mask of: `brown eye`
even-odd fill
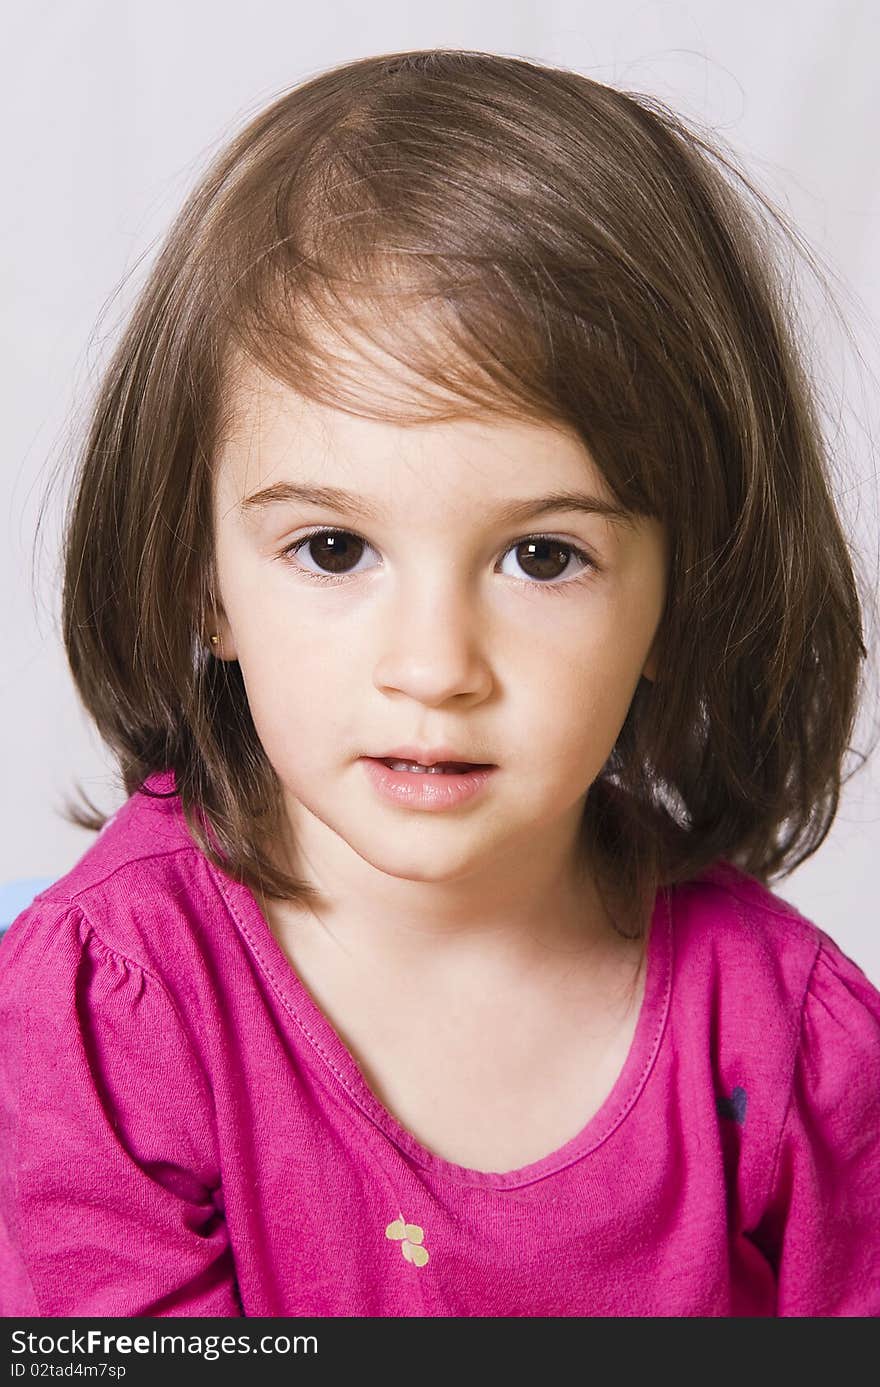
[[[353,571],[368,546],[357,535],[339,530],[327,530],[314,533],[299,540],[285,551],[285,555],[295,555],[301,564],[304,552],[318,568],[318,575],[344,575]],[[304,565],[307,572],[312,572],[308,565]]]
[[[551,535],[531,535],[516,542],[505,552],[504,561],[515,560],[517,572],[510,570],[510,575],[518,579],[525,591],[557,593],[576,588],[580,581],[590,581],[600,567],[591,555],[578,545]]]
[[[573,546],[551,538],[532,538],[519,542],[515,547],[516,560],[527,576],[544,581],[551,581],[562,576],[569,567],[572,553],[576,552]]]

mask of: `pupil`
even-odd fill
[[[309,542],[309,547],[312,551],[312,556],[320,566],[327,566],[331,572],[346,572],[344,565],[347,555],[346,551],[352,547],[355,551],[352,567],[361,555],[356,551],[364,549],[362,542],[352,535],[341,532],[336,533],[313,536]],[[315,552],[315,548],[325,551],[319,554]]]

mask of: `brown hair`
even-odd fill
[[[562,423],[578,431],[620,506],[662,520],[670,539],[670,568],[656,682],[640,681],[615,748],[587,795],[582,828],[623,933],[642,934],[656,892],[725,858],[765,882],[790,871],[821,845],[836,814],[866,648],[852,560],[830,489],[830,456],[770,227],[788,224],[729,159],[656,99],[615,89],[567,70],[487,53],[438,49],[373,57],[338,66],[290,90],[256,117],[214,161],[174,222],[97,392],[64,533],[63,638],[79,697],[117,760],[129,796],[156,770],[173,770],[190,833],[212,862],[268,897],[312,902],[310,886],[286,874],[270,853],[282,825],[280,787],[254,730],[238,662],[213,659],[207,642],[216,605],[212,550],[212,460],[227,424],[236,362],[251,361],[311,398],[370,416],[413,421],[485,410]],[[394,362],[387,395],[358,389],[357,364],[373,347]],[[92,806],[67,808],[68,820],[96,831],[107,819]]]

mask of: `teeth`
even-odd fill
[[[419,763],[398,760],[386,759],[384,763],[394,770],[421,773],[443,774],[448,772],[443,770],[441,765],[424,766]]]

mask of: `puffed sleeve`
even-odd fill
[[[804,999],[789,1104],[778,1150],[770,1206],[758,1239],[776,1265],[778,1289],[777,1315],[793,1317],[872,1317],[880,1315],[880,995],[861,970],[820,930],[821,941]]]
[[[69,903],[36,902],[14,923],[0,948],[0,1311],[4,1316],[241,1316],[224,1217],[211,1093],[191,1034],[160,979],[105,945],[80,911]]]

